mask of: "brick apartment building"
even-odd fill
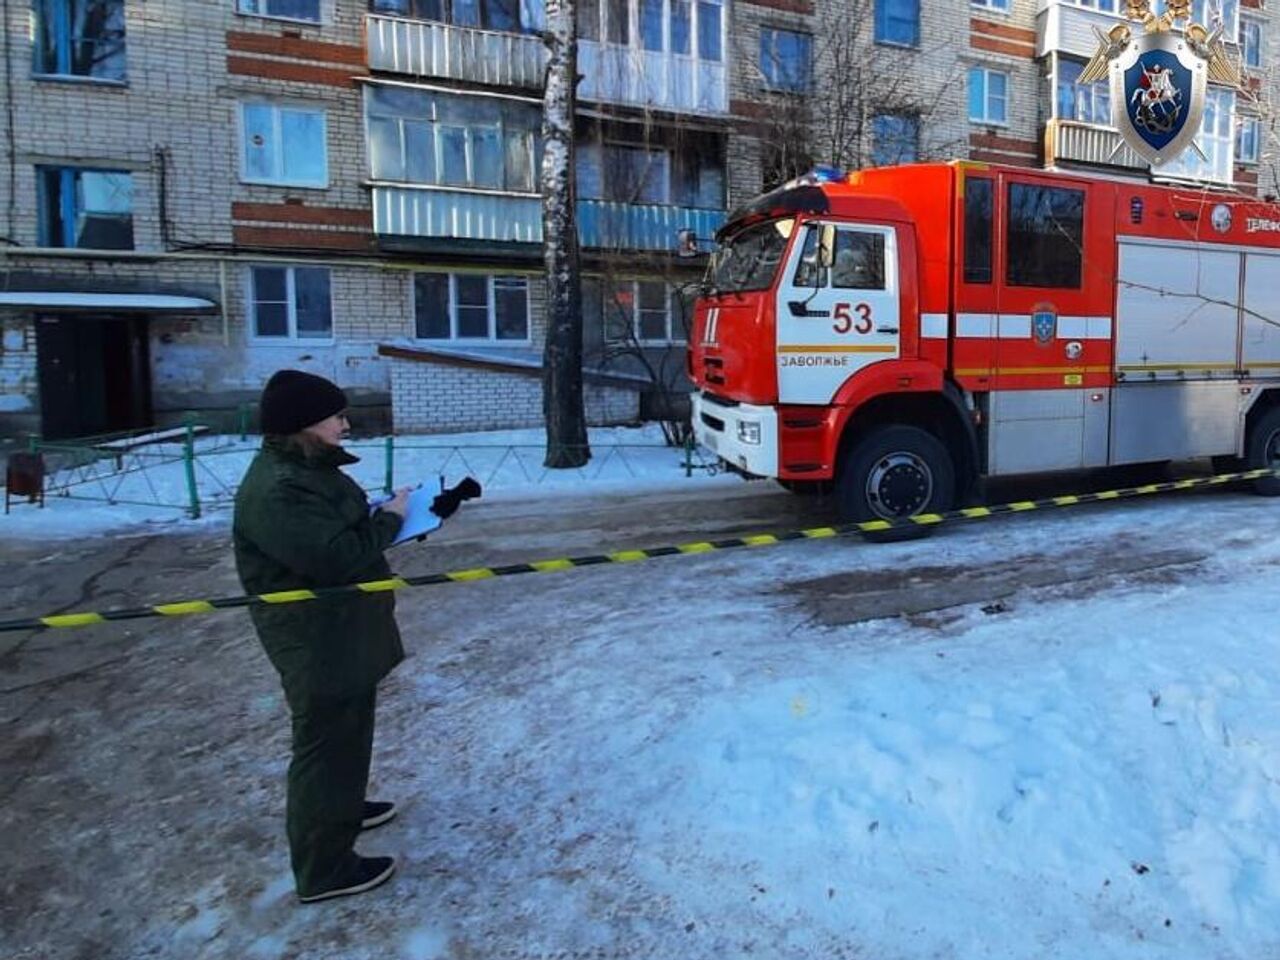
[[[268,373],[284,365],[314,370],[349,388],[362,423],[406,432],[540,424],[540,364],[545,328],[539,193],[542,0],[7,0],[3,58],[6,164],[0,187],[0,436],[30,430],[54,437],[109,432],[254,400]],[[598,423],[629,421],[670,401],[654,380],[682,389],[684,318],[712,236],[730,208],[814,160],[838,159],[847,166],[947,157],[1149,176],[1109,127],[1105,88],[1074,83],[1095,45],[1090,26],[1114,24],[1116,0],[578,0],[581,39],[577,167],[589,419]],[[1266,120],[1248,95],[1213,90],[1200,140],[1208,159],[1188,153],[1173,174],[1208,186],[1277,192]],[[1222,13],[1261,98],[1274,94],[1280,31],[1261,0],[1224,0]],[[698,256],[677,256],[681,233],[695,237]]]

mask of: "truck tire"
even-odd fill
[[[860,522],[879,519],[895,519],[928,512],[944,512],[953,508],[955,493],[955,467],[945,446],[929,432],[912,426],[887,426],[872,430],[852,447],[844,461],[836,487],[837,504],[843,522]],[[893,542],[926,536],[931,528],[927,526],[909,526],[865,535],[874,542]]]
[[[1266,412],[1254,425],[1249,435],[1246,453],[1246,469],[1280,469],[1280,405]],[[1273,476],[1256,479],[1253,483],[1254,492],[1263,496],[1280,496],[1280,477]]]

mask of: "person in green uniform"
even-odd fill
[[[250,611],[258,636],[280,678],[292,718],[292,759],[288,769],[286,824],[297,894],[304,903],[363,892],[384,883],[394,872],[394,857],[362,857],[353,850],[359,832],[389,821],[396,813],[393,803],[366,800],[378,683],[405,657],[390,592],[348,594],[301,602],[253,605]],[[406,487],[372,511],[361,487],[339,468],[359,461],[341,446],[349,430],[345,392],[327,379],[296,370],[280,370],[266,384],[260,403],[263,443],[236,492],[232,542],[238,573],[247,594],[333,586],[392,577],[384,553],[401,529],[410,491]],[[453,513],[461,500],[481,493],[471,478],[437,497],[432,510],[443,517]]]

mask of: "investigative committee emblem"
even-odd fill
[[[1206,157],[1195,140],[1204,113],[1207,87],[1210,80],[1236,88],[1242,85],[1241,65],[1226,50],[1220,13],[1214,16],[1212,32],[1198,23],[1189,23],[1184,30],[1175,28],[1177,23],[1191,18],[1191,0],[1167,0],[1163,15],[1152,14],[1150,0],[1126,0],[1126,17],[1143,25],[1145,31],[1137,36],[1127,23],[1117,24],[1106,33],[1093,27],[1101,45],[1079,78],[1080,84],[1095,82],[1109,76],[1113,125],[1119,130],[1125,143],[1152,166],[1159,167],[1174,161],[1191,145],[1202,158]]]

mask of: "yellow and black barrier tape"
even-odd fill
[[[630,563],[670,556],[701,554],[738,548],[756,548],[794,541],[831,538],[855,534],[876,534],[896,528],[940,525],[1031,511],[1074,506],[1280,476],[1280,469],[1259,469],[1096,492],[957,509],[943,513],[926,513],[895,520],[878,520],[655,547],[491,567],[482,567],[409,577],[399,577],[326,588],[300,589],[264,594],[179,602],[95,612],[82,612],[0,621],[0,632],[24,631],[85,626],[116,621],[192,615],[265,604],[285,604],[356,593],[373,593],[526,574],[551,572],[607,564]]]

